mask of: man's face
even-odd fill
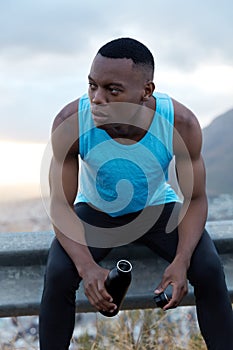
[[[102,127],[106,124],[119,123],[128,123],[139,107],[142,103],[144,94],[145,77],[141,69],[135,67],[131,59],[113,59],[104,57],[98,54],[95,58],[91,67],[90,73],[88,77],[89,81],[89,86],[88,93],[91,105],[92,115],[94,122],[97,127]]]

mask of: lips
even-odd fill
[[[91,110],[92,114],[92,119],[93,117],[94,122],[99,124],[106,123],[109,118],[109,115],[108,114],[103,112],[103,111],[96,108],[92,108]]]
[[[102,108],[100,108],[92,107],[91,110],[92,114],[97,116],[106,117],[109,115],[105,112],[107,111]]]
[[[106,116],[101,116],[92,114],[93,122],[94,120],[95,124],[106,124],[108,119]]]

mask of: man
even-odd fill
[[[131,38],[121,38],[109,42],[100,49],[94,59],[90,71],[88,96],[84,96],[66,106],[55,118],[52,131],[53,156],[50,172],[51,202],[51,215],[56,235],[51,247],[48,259],[40,317],[40,340],[41,350],[68,349],[74,326],[75,306],[75,294],[81,280],[83,281],[85,293],[91,303],[97,310],[114,311],[116,307],[106,290],[104,284],[109,271],[99,266],[98,262],[105,257],[113,247],[137,240],[145,244],[170,262],[155,293],[163,292],[169,284],[173,287],[172,298],[164,308],[166,310],[177,307],[187,292],[187,278],[194,288],[199,325],[208,349],[233,349],[233,320],[232,309],[225,282],[224,273],[217,253],[208,233],[204,230],[207,214],[207,200],[205,190],[205,171],[201,153],[202,140],[200,127],[196,118],[190,110],[167,95],[154,92],[155,88],[153,81],[154,63],[152,53],[141,43]],[[182,203],[173,189],[167,182],[168,167],[174,155],[178,181],[183,197]]]

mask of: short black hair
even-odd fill
[[[154,69],[154,59],[152,54],[148,48],[143,44],[135,39],[129,38],[118,38],[120,39],[115,39],[107,43],[100,48],[97,54],[100,54],[105,57],[110,58],[123,58],[132,59],[135,65],[142,65],[149,68],[151,71],[153,77]]]

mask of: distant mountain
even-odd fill
[[[203,129],[203,157],[205,162],[207,174],[207,192],[209,196],[213,195],[217,195],[225,193],[233,194],[233,108],[227,112],[214,119],[210,125]]]

